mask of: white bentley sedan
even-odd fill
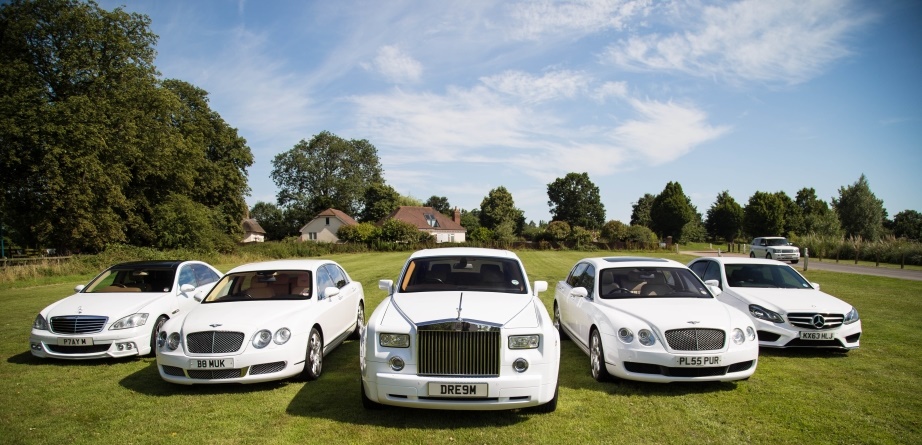
[[[75,286],[75,294],[44,308],[34,320],[30,337],[30,351],[35,357],[69,359],[92,359],[153,354],[158,330],[169,318],[183,315],[198,306],[203,297],[220,277],[221,273],[209,264],[197,261],[142,261],[117,264],[105,270],[86,285]]]
[[[635,257],[584,258],[574,266],[566,280],[557,284],[554,303],[554,317],[562,335],[566,335],[589,356],[592,376],[600,382],[612,377],[651,382],[706,381],[728,381],[746,379],[756,371],[758,359],[758,345],[753,324],[745,314],[718,301],[707,286],[687,268],[678,262],[664,259]]]
[[[164,325],[158,337],[157,362],[160,375],[165,381],[181,384],[225,383],[255,383],[292,377],[300,374],[306,380],[316,380],[322,373],[323,357],[350,336],[357,337],[364,324],[364,293],[361,283],[352,280],[342,267],[332,260],[281,260],[248,264],[232,269],[217,283],[198,308],[182,317],[172,319]]]
[[[695,259],[688,266],[707,283],[723,289],[718,299],[747,313],[755,324],[760,345],[764,347],[789,347],[832,348],[846,350],[858,348],[862,329],[861,322],[857,310],[849,304],[833,296],[820,291],[818,284],[809,282],[791,266],[774,260],[731,257],[707,257]]]
[[[532,407],[541,413],[556,410],[560,352],[559,335],[538,293],[547,290],[547,282],[539,281],[530,286],[521,261],[510,251],[475,248],[442,248],[415,252],[410,257],[396,283],[390,280],[381,280],[378,286],[389,294],[370,316],[361,343],[362,402],[369,410],[386,405],[420,408],[459,410],[496,410]]]

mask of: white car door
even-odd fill
[[[322,298],[321,303],[328,306],[327,323],[336,334],[329,338],[336,338],[350,327],[355,316],[355,304],[349,304],[355,300],[356,287],[348,282],[343,271],[333,264],[327,264],[318,269],[318,290]],[[325,294],[326,290],[331,287],[338,289],[334,296]]]
[[[572,302],[573,306],[573,321],[580,341],[588,345],[589,337],[589,331],[592,324],[591,315],[594,309],[593,306],[595,298],[597,298],[595,290],[596,286],[596,272],[595,267],[591,265],[587,265],[578,278],[578,285],[587,290],[587,297],[582,297],[574,298]]]
[[[579,277],[588,265],[585,263],[579,263],[572,270],[566,281],[558,283],[558,292],[561,297],[559,301],[561,313],[561,323],[565,325],[569,330],[575,333],[578,332],[575,322],[574,314],[578,309],[577,301],[582,298],[571,295],[572,290],[579,285]]]

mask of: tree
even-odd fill
[[[785,209],[784,202],[779,198],[777,194],[756,191],[750,198],[748,203],[744,209],[743,228],[751,237],[782,235],[784,228],[784,215]]]
[[[574,173],[569,173],[563,178],[558,178],[547,186],[547,191],[549,199],[550,212],[554,221],[564,221],[573,226],[583,227],[589,229],[599,229],[605,221],[605,211],[600,196],[599,189],[589,178],[586,172],[580,174]]]
[[[256,220],[266,232],[266,239],[271,240],[281,240],[290,235],[285,219],[284,212],[275,204],[258,201],[250,210],[250,217]]]
[[[632,213],[630,223],[631,226],[640,225],[647,227],[651,227],[651,222],[650,211],[654,200],[656,196],[648,193],[638,199],[638,201],[632,205]]]
[[[548,224],[546,231],[553,241],[562,241],[566,239],[570,236],[571,231],[571,227],[567,222],[563,221],[553,221]]]
[[[904,237],[911,240],[922,241],[922,213],[914,210],[905,210],[896,214],[893,219],[893,235],[897,237]]]
[[[291,150],[276,155],[272,162],[273,166],[271,177],[279,189],[277,199],[280,206],[288,206],[298,202],[313,214],[329,208],[335,208],[353,216],[360,213],[365,191],[373,184],[383,184],[383,171],[375,147],[366,140],[346,140],[327,131],[315,135],[310,141],[301,140]]]
[[[684,193],[679,183],[670,181],[661,193],[655,197],[650,208],[651,229],[663,238],[670,236],[677,242],[682,241],[681,236],[682,228],[688,223],[694,220],[696,216],[695,210],[691,204],[689,199]]]
[[[481,227],[480,224],[480,210],[475,208],[469,211],[463,209],[460,211],[461,215],[461,225],[470,233]]]
[[[608,241],[609,242],[622,241],[627,237],[628,226],[617,220],[610,220],[604,224],[600,232],[600,237]]]
[[[707,210],[707,218],[705,224],[706,231],[713,238],[720,238],[729,243],[733,243],[740,234],[743,226],[743,209],[726,190],[718,194],[713,206]]]
[[[683,242],[687,243],[692,242],[702,242],[706,241],[707,232],[704,226],[697,217],[682,227],[679,238]]]
[[[196,202],[184,195],[174,194],[169,196],[155,208],[155,218],[152,225],[158,241],[157,247],[165,249],[190,248],[205,250],[213,250],[222,246],[222,237],[226,237],[218,227],[217,215],[205,205]]]
[[[801,234],[805,233],[804,226],[804,222],[801,207],[784,192],[780,191],[775,193],[775,194],[783,205],[784,213],[783,219],[784,223],[781,234],[786,235],[797,234]]]
[[[847,187],[840,187],[838,200],[834,198],[832,203],[838,215],[846,236],[859,236],[865,240],[874,241],[878,240],[883,232],[883,222],[887,216],[882,200],[877,199],[870,189],[869,184],[863,173],[857,182]]]
[[[659,241],[657,236],[652,230],[645,226],[639,225],[631,225],[627,230],[625,241],[630,244],[639,245],[639,247],[649,247],[658,245]]]
[[[433,195],[422,206],[431,207],[441,213],[450,217],[453,216],[451,206],[448,201],[447,197],[441,197]]]
[[[398,208],[400,196],[396,190],[386,184],[380,183],[376,183],[370,185],[365,191],[363,197],[362,210],[359,215],[359,219],[364,222],[376,222],[385,218]]]
[[[380,226],[379,236],[382,241],[402,243],[415,243],[420,241],[429,236],[427,233],[421,231],[413,224],[393,219],[389,219]]]
[[[524,225],[525,218],[522,210],[516,208],[511,194],[505,187],[501,186],[490,191],[481,203],[480,212],[480,225],[494,231],[503,223],[509,223],[513,226],[514,233],[520,233]]]

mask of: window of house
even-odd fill
[[[433,214],[428,213],[424,214],[424,215],[429,226],[435,228],[439,227],[438,221],[437,220]]]
[[[309,240],[317,240],[317,233],[315,232],[309,232],[308,234]]]
[[[326,225],[330,225],[330,218],[328,217],[325,218],[325,223]]]

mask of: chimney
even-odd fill
[[[452,220],[456,223],[460,225],[461,221],[460,210],[456,207],[455,207],[453,212],[453,216]]]

